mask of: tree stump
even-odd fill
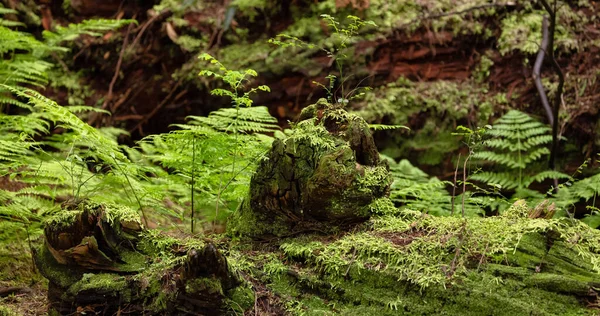
[[[144,230],[140,222],[138,214],[127,208],[106,204],[92,204],[83,202],[68,207],[48,222],[44,230],[45,244],[36,254],[36,263],[41,272],[49,281],[49,299],[52,309],[61,314],[82,313],[96,313],[110,315],[117,313],[167,314],[171,315],[188,314],[219,315],[227,308],[225,302],[229,296],[235,294],[240,283],[238,277],[230,271],[226,259],[210,240],[179,240]],[[251,291],[246,298],[252,302]]]
[[[371,215],[374,202],[389,195],[391,180],[387,163],[379,159],[379,155],[367,123],[363,119],[321,99],[317,103],[305,108],[301,114],[299,122],[293,126],[289,135],[283,139],[276,139],[266,158],[260,164],[251,180],[249,197],[241,206],[230,225],[230,231],[247,236],[259,236],[265,234],[280,236],[304,229],[324,229],[346,223],[362,222]]]

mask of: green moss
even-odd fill
[[[523,281],[527,286],[534,287],[547,291],[558,293],[571,294],[582,296],[588,295],[591,288],[590,283],[579,281],[564,275],[560,275],[545,273],[539,273],[531,276]]]
[[[498,40],[498,48],[501,54],[506,54],[515,50],[531,55],[537,53],[541,42],[542,32],[542,16],[548,13],[544,11],[534,10],[530,7],[525,10],[512,13],[506,16],[502,21],[502,32]],[[558,20],[555,35],[556,48],[563,51],[569,51],[574,49],[578,49],[582,46],[575,33],[583,31],[579,27],[584,26],[585,15],[581,13],[577,13],[569,6],[560,6],[558,12]]]
[[[96,274],[84,274],[83,277],[69,288],[67,293],[72,295],[76,295],[80,292],[85,291],[91,291],[89,292],[97,291],[100,293],[106,292],[113,293],[118,293],[124,291],[127,287],[127,281],[125,277],[113,274],[105,273],[100,273]]]
[[[443,314],[479,315],[492,313],[500,315],[552,315],[556,314],[589,315],[594,313],[579,303],[578,297],[584,297],[600,277],[593,269],[599,252],[596,243],[600,233],[583,225],[573,225],[570,221],[533,219],[527,217],[529,209],[524,203],[517,203],[502,216],[490,218],[439,218],[408,211],[371,219],[369,229],[321,240],[315,236],[292,238],[281,242],[280,249],[288,260],[285,264],[273,256],[260,258],[264,278],[268,279],[270,289],[285,300],[288,311],[294,314],[326,314],[330,313],[356,315],[420,315]],[[389,203],[382,199],[377,203],[389,208]],[[549,240],[552,240],[550,250],[546,251]],[[462,249],[457,256],[456,247]]]
[[[83,274],[82,269],[70,267],[64,265],[58,264],[50,252],[46,247],[40,247],[37,252],[36,260],[36,264],[41,274],[45,276],[49,280],[62,288],[68,288],[82,278]]]
[[[393,215],[398,213],[399,211],[397,207],[394,204],[389,198],[380,198],[375,200],[367,207],[369,207],[369,211],[371,214],[384,215]]]
[[[18,314],[18,313],[11,309],[7,307],[1,306],[0,307],[0,316],[17,316]]]
[[[217,294],[223,295],[224,293],[221,284],[220,280],[212,278],[195,278],[197,279],[188,280],[185,287],[186,293],[207,293],[212,295]]]
[[[300,222],[330,231],[333,225],[321,225],[325,223],[344,223],[365,220],[371,215],[370,203],[377,199],[388,195],[391,179],[387,163],[381,161],[368,126],[364,119],[322,99],[302,111],[299,123],[295,124],[285,138],[274,141],[266,159],[261,162],[251,181],[247,199],[241,205],[228,226],[228,231],[233,234],[254,237],[268,234],[283,235]]]
[[[9,282],[16,285],[22,283],[29,283],[33,279],[38,279],[39,275],[36,274],[33,266],[31,249],[29,249],[28,236],[25,230],[26,226],[22,223],[3,220],[0,219],[0,280]],[[41,233],[39,223],[28,223],[29,236],[33,239],[32,242],[35,248],[41,241],[37,236]]]

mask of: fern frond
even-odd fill
[[[535,182],[541,182],[547,179],[570,179],[570,176],[561,172],[556,171],[552,170],[546,170],[529,177],[524,181],[524,186],[527,187],[532,183]]]
[[[100,113],[104,114],[111,115],[111,112],[100,108],[97,108],[89,106],[64,106],[65,110],[66,109],[70,112],[75,114],[89,112]]]
[[[211,112],[208,117],[188,116],[188,122],[192,125],[202,125],[210,127],[218,131],[231,132],[235,131],[245,133],[267,133],[276,131],[280,129],[275,118],[270,115],[267,108],[263,106],[258,107],[242,108],[224,108]]]
[[[469,177],[472,180],[480,181],[494,186],[499,186],[503,189],[515,189],[518,185],[518,170],[513,172],[481,172],[474,174]]]
[[[402,125],[395,125],[377,124],[368,124],[369,128],[375,131],[389,130],[398,129],[405,129],[409,130],[411,129],[406,126]]]
[[[442,181],[434,177],[429,177],[425,172],[414,166],[407,160],[402,160],[398,163],[390,162],[390,170],[394,181],[391,186],[390,193],[390,198],[396,203],[398,203],[409,209],[421,211],[432,215],[445,216],[449,215],[452,208],[452,197],[446,189],[447,186],[452,186],[452,182]],[[482,212],[482,208],[476,204],[473,204],[470,198],[465,202],[465,213],[471,215],[475,215]]]
[[[477,152],[473,154],[473,158],[485,160],[489,161],[514,169],[522,169],[526,167],[526,164],[522,161],[518,161],[513,154],[498,153],[491,151],[483,151],[481,152]]]
[[[474,153],[472,157],[495,163],[501,171],[497,172],[483,172],[473,175],[471,179],[495,185],[500,185],[506,189],[526,189],[531,183],[542,181],[550,177],[563,178],[563,174],[550,171],[534,174],[527,170],[532,164],[551,152],[544,146],[552,142],[552,137],[547,133],[551,132],[549,127],[535,120],[525,113],[515,110],[511,110],[496,121],[490,130],[486,131],[486,135],[495,137],[484,142],[484,144],[489,150]]]
[[[83,34],[95,37],[101,36],[104,32],[120,28],[121,27],[133,23],[137,23],[137,21],[125,19],[121,20],[96,19],[86,20],[77,24],[70,24],[65,27],[57,25],[54,32],[46,31],[43,32],[43,36],[46,44],[51,47],[58,47],[59,44],[66,41],[70,41],[74,40]]]
[[[0,140],[0,161],[18,161],[21,157],[26,155],[29,153],[29,149],[34,143],[22,142],[10,141]]]

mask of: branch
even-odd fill
[[[547,16],[543,16],[542,27],[542,39],[539,51],[538,52],[534,66],[532,74],[535,84],[537,90],[540,96],[540,98],[546,112],[550,125],[553,125],[554,121],[554,116],[551,108],[541,80],[541,68],[545,55],[548,45],[548,20]]]
[[[553,115],[555,119],[553,122],[552,135],[552,147],[549,162],[549,166],[552,170],[556,170],[556,158],[558,154],[558,114],[561,103],[564,84],[564,75],[554,55],[554,37],[556,25],[556,19],[557,1],[555,0],[552,8],[546,0],[540,0],[541,4],[550,16],[549,37],[549,45],[548,50],[553,69],[559,78],[559,82],[553,106]],[[555,179],[555,187],[557,190],[557,182]]]
[[[112,99],[113,95],[113,89],[119,74],[125,50],[126,50],[129,38],[129,35],[133,26],[133,23],[131,23],[128,28],[126,33],[124,39],[120,53],[118,59],[114,74],[109,86],[108,93],[106,97],[102,106],[102,109],[107,109],[109,103]]]

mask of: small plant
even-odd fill
[[[270,91],[266,85],[245,89],[245,85],[258,74],[253,70],[238,71],[229,69],[209,54],[203,54],[199,57],[216,66],[217,70],[204,70],[199,73],[203,76],[211,76],[223,80],[229,89],[218,88],[211,91],[213,95],[230,97],[233,108],[226,108],[215,111],[206,117],[194,116],[187,117],[188,123],[172,125],[180,129],[167,134],[153,135],[147,137],[140,142],[140,146],[148,159],[170,169],[170,173],[164,177],[175,183],[186,183],[189,187],[189,194],[179,201],[191,204],[191,231],[194,232],[195,208],[200,207],[207,209],[214,209],[214,214],[203,213],[205,217],[213,218],[213,224],[225,218],[236,209],[242,198],[246,195],[248,183],[253,172],[252,166],[262,157],[271,143],[272,137],[260,133],[273,133],[280,130],[276,119],[271,116],[266,107],[250,107],[253,102],[250,96],[259,91]],[[219,212],[224,207],[228,212]]]
[[[327,93],[327,98],[330,103],[337,104],[344,106],[350,101],[363,96],[365,91],[371,90],[367,87],[355,88],[348,92],[345,91],[344,82],[350,77],[344,75],[344,62],[348,57],[348,49],[354,36],[358,35],[361,28],[369,26],[378,27],[373,21],[364,21],[356,16],[350,15],[346,17],[351,21],[347,26],[343,27],[333,16],[326,14],[322,14],[321,17],[334,32],[332,37],[330,37],[331,42],[320,46],[306,42],[299,38],[294,36],[283,34],[279,34],[268,42],[282,47],[296,47],[308,49],[317,49],[323,51],[335,64],[338,74],[329,74],[326,78],[329,82],[328,86],[318,82],[313,81],[313,83],[323,88]],[[341,91],[341,96],[337,98],[336,82],[339,82],[339,88]]]

